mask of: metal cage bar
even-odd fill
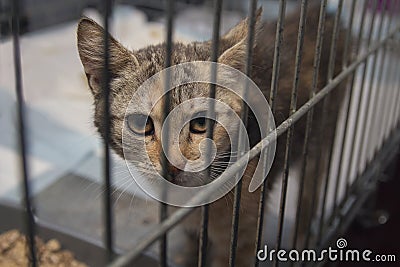
[[[276,32],[274,48],[274,53],[272,74],[271,81],[271,87],[269,101],[271,108],[273,115],[275,111],[275,100],[278,88],[278,80],[280,68],[281,48],[283,40],[284,21],[285,17],[286,7],[286,0],[280,0],[279,5],[279,13],[276,28]],[[262,238],[263,228],[266,192],[267,183],[267,179],[265,179],[261,186],[260,191],[260,195],[257,224],[256,248],[255,255],[261,246],[261,242]],[[256,256],[255,263],[255,267],[258,267],[259,261]]]
[[[297,43],[295,59],[295,66],[293,83],[292,87],[290,105],[289,116],[293,115],[296,111],[297,101],[297,97],[299,80],[303,49],[305,28],[306,26],[306,19],[308,0],[302,0],[301,4],[300,19],[298,29]],[[286,201],[288,181],[289,175],[289,167],[290,161],[291,147],[294,127],[293,123],[289,128],[287,132],[286,140],[284,170],[282,183],[282,187],[279,212],[278,225],[277,241],[276,246],[276,251],[280,250],[283,232],[283,227],[285,212]],[[279,263],[277,259],[275,259],[274,266],[278,266]]]
[[[241,196],[242,184],[242,180],[240,179],[234,189],[234,194],[233,211],[232,218],[231,239],[229,261],[229,266],[231,267],[235,266],[236,255],[238,235],[239,222],[240,212]],[[249,8],[248,30],[247,41],[246,57],[245,68],[245,74],[249,77],[251,76],[253,52],[255,39],[256,14],[257,4],[257,0],[251,0]],[[247,126],[248,108],[244,100],[246,100],[247,96],[248,81],[245,80],[244,92],[242,94],[243,99],[242,104],[242,109],[240,118],[246,128]],[[243,142],[242,137],[245,133],[242,132],[242,128],[240,128],[238,142],[239,142],[238,151],[240,156],[243,156]]]
[[[209,205],[207,204],[202,206],[202,217],[200,234],[199,241],[199,250],[198,267],[204,267],[206,264],[206,260],[208,240],[208,231],[209,209]],[[211,62],[218,62],[219,50],[220,29],[221,19],[222,6],[223,0],[218,0],[214,4],[213,27],[211,57]],[[209,98],[215,100],[216,92],[217,66],[212,65]],[[207,138],[211,140],[213,139],[213,123],[211,120],[207,120]],[[208,112],[208,118],[215,118],[215,105],[214,101],[210,101]],[[211,153],[211,143],[208,145],[207,150],[208,155],[212,154]]]
[[[12,27],[13,49],[13,54],[15,77],[15,88],[17,100],[17,110],[19,134],[18,138],[20,162],[22,173],[22,184],[23,200],[25,211],[25,218],[29,252],[31,261],[30,262],[33,267],[38,265],[37,260],[35,239],[36,229],[34,215],[32,208],[34,207],[31,198],[31,190],[29,182],[29,163],[27,159],[27,146],[25,116],[25,107],[23,93],[23,88],[20,44],[19,37],[20,29],[19,25],[20,11],[20,0],[14,0],[12,7]]]
[[[103,0],[103,17],[105,30],[104,31],[104,45],[103,49],[104,61],[102,88],[104,95],[104,112],[103,116],[104,130],[104,185],[105,189],[104,200],[104,223],[105,231],[104,242],[107,253],[108,260],[111,260],[113,256],[113,245],[114,241],[113,230],[113,217],[111,203],[111,173],[110,150],[109,144],[111,135],[110,130],[110,88],[111,76],[109,71],[110,59],[110,50],[109,18],[112,11],[112,5],[111,0]]]
[[[283,40],[283,33],[285,25],[286,0],[280,0],[279,9],[279,13],[277,23],[275,43],[274,52],[273,67],[271,81],[270,101],[269,102],[271,106],[271,109],[274,113],[275,109],[276,102],[275,100],[278,88],[278,82],[280,69],[281,51],[282,44]]]
[[[170,95],[168,92],[170,86],[171,74],[169,68],[172,62],[172,55],[173,45],[172,41],[173,27],[173,19],[175,0],[167,0],[166,3],[166,23],[167,33],[166,38],[165,59],[164,66],[166,69],[165,84],[164,92],[165,90],[165,99],[163,116],[163,120],[164,126],[167,130],[163,131],[162,142],[169,140],[169,126],[166,119],[170,111]],[[165,232],[162,236],[160,240],[160,253],[159,260],[162,267],[168,266],[167,261],[167,249],[168,245],[167,240],[167,233]],[[167,176],[167,162],[168,146],[163,146],[161,157],[162,173],[165,180]],[[166,203],[160,202],[160,222],[163,222],[167,217],[167,212],[168,206]]]

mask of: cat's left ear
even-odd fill
[[[218,60],[218,62],[222,63],[243,71],[244,69],[246,56],[247,46],[247,41],[249,33],[249,25],[250,21],[249,18],[246,18],[225,34],[221,39],[221,45],[224,50]],[[262,24],[261,20],[262,14],[262,9],[261,7],[256,11],[255,24],[254,38],[253,49],[257,43],[258,36],[262,29]]]
[[[104,43],[105,31],[101,26],[92,20],[87,18],[82,18],[78,25],[77,36],[78,52],[86,74],[88,79],[89,86],[94,96],[97,97],[101,97],[104,65]],[[116,78],[122,74],[124,70],[136,68],[140,64],[135,56],[110,35],[109,36],[109,71],[112,78]]]

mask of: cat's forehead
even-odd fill
[[[165,83],[162,82],[154,83],[152,87],[138,95],[138,97],[136,101],[140,101],[140,108],[149,111],[160,113],[168,96],[170,103],[170,108],[173,109],[180,105],[184,103],[188,103],[187,107],[188,111],[197,112],[198,109],[204,108],[195,103],[202,103],[202,101],[190,101],[196,99],[200,99],[204,98],[208,96],[208,90],[205,89],[204,86],[197,84],[186,84],[172,89],[165,95]]]
[[[209,59],[210,55],[209,46],[203,43],[199,43],[195,42],[188,44],[178,43],[173,43],[171,57],[171,65],[174,65],[186,62],[195,61],[204,61]],[[164,68],[166,65],[166,47],[165,43],[155,45],[151,45],[145,48],[139,50],[135,52],[135,56],[141,64],[151,63],[153,67],[160,68],[158,67]]]
[[[203,70],[196,68],[191,65],[182,65],[169,72],[171,84],[179,85],[171,89],[166,84],[165,59],[165,45],[161,45],[151,46],[137,52],[138,60],[142,65],[132,73],[130,78],[132,82],[129,87],[132,89],[133,97],[129,108],[131,112],[153,114],[153,116],[162,118],[164,109],[165,91],[169,89],[170,103],[170,108],[173,109],[186,101],[198,98],[205,98],[209,96],[210,84],[205,83],[193,82],[193,77],[197,77],[202,70],[207,74],[199,76],[207,76],[210,71],[207,67]],[[208,54],[202,46],[194,44],[184,45],[179,43],[174,45],[171,61],[172,65],[199,60],[207,60]],[[187,106],[187,113],[194,113],[208,108],[201,104],[195,105],[196,101]],[[217,93],[216,97],[225,102],[231,102],[227,94],[220,92],[217,88]]]
[[[198,70],[182,65],[178,68],[174,68],[169,71],[160,66],[158,60],[152,59],[143,69],[142,73],[133,74],[140,76],[141,80],[135,93],[138,97],[138,99],[142,99],[147,104],[153,104],[156,102],[168,91],[173,105],[178,105],[184,101],[197,97],[206,97],[209,93],[209,85],[195,82]],[[206,68],[204,71],[208,71]]]
[[[193,82],[191,80],[192,74],[190,69],[181,68],[179,71],[171,72],[170,80],[173,85],[175,79],[183,82],[180,85],[172,88],[166,87],[166,75],[161,75],[151,78],[140,86],[135,92],[129,107],[131,113],[139,113],[152,114],[153,117],[163,119],[164,105],[167,96],[169,96],[171,110],[187,102],[188,103],[182,111],[187,114],[193,114],[200,111],[204,111],[208,109],[208,104],[204,99],[209,98],[211,83]],[[216,99],[230,106],[235,110],[240,110],[240,104],[236,103],[237,98],[234,94],[223,88],[217,86],[216,91]],[[169,92],[166,94],[166,89]]]

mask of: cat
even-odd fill
[[[153,45],[134,51],[128,50],[110,35],[109,57],[110,85],[110,146],[123,159],[122,132],[124,122],[131,125],[137,139],[145,139],[146,151],[138,151],[138,161],[140,161],[140,153],[146,153],[157,171],[161,173],[161,161],[160,128],[163,109],[163,102],[156,104],[149,118],[141,118],[140,110],[125,117],[125,111],[133,93],[146,80],[164,68],[166,44]],[[327,166],[327,156],[329,149],[329,141],[333,140],[335,125],[344,90],[338,87],[332,92],[324,130],[320,132],[316,130],[321,123],[321,104],[316,105],[307,164],[300,217],[300,236],[304,236],[308,228],[309,218],[312,214],[311,207],[313,183],[317,183],[317,195]],[[104,94],[102,90],[104,29],[91,19],[83,18],[79,23],[77,31],[78,52],[94,99],[94,123],[100,133],[104,138]],[[258,161],[257,157],[248,163],[243,179],[236,266],[250,266],[254,264],[257,215],[259,203],[259,189],[252,193],[248,192],[249,183]],[[279,126],[289,115],[289,106],[293,81],[299,17],[297,12],[286,17],[285,23],[284,40],[282,45],[279,84],[276,100],[275,123]],[[210,204],[209,215],[209,230],[210,251],[207,261],[207,266],[227,266],[229,261],[230,230],[232,221],[233,201],[233,191],[226,196]],[[269,99],[274,51],[276,23],[266,23],[261,21],[260,9],[256,18],[251,79],[261,88],[266,99]],[[313,64],[318,22],[319,5],[309,6],[304,42],[303,56],[299,81],[297,107],[303,105],[309,98],[309,93],[312,86]],[[249,19],[246,18],[220,37],[218,62],[243,71],[245,67]],[[194,160],[199,158],[199,144],[207,136],[206,118],[198,118],[191,121],[182,131],[183,137],[179,148],[187,159]],[[171,57],[172,65],[194,61],[210,61],[212,41],[185,43],[174,42]],[[334,18],[333,14],[327,14],[317,89],[322,88],[327,82],[327,71],[329,59],[329,52]],[[194,84],[175,89],[171,92],[171,110],[182,102],[198,97],[208,97],[209,87]],[[179,168],[169,165],[167,174],[177,184],[191,186],[205,183],[219,175],[223,169],[207,178],[202,172],[197,176],[192,173],[187,174]],[[286,139],[284,134],[278,141],[274,163],[268,177],[267,190],[267,204],[269,191],[274,183],[281,180],[285,154],[285,145]],[[305,116],[295,124],[291,155],[291,163],[301,162],[301,153],[304,140],[306,121]],[[217,122],[213,127],[213,138],[221,155],[229,154],[231,145],[228,140],[227,134]],[[241,100],[235,95],[224,92],[223,88],[217,87],[216,98],[231,107],[239,115],[242,111]],[[199,233],[200,212],[196,210],[183,222],[190,233]],[[257,124],[250,112],[247,127],[249,133],[256,133]],[[320,174],[315,174],[318,149],[323,149]],[[340,29],[337,45],[337,54],[341,55],[343,48],[343,29]],[[250,134],[250,145],[256,144],[261,137],[257,134]],[[341,57],[337,56],[335,63],[335,74],[339,71]],[[326,140],[319,145],[318,140],[321,136]],[[150,90],[145,98],[152,99]],[[199,241],[194,238],[191,242],[195,244]]]

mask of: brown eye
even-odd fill
[[[141,114],[131,114],[127,116],[126,121],[128,126],[130,130],[136,134],[141,135],[146,135],[144,136],[152,135],[154,132],[154,126],[153,122],[151,118],[145,115]]]
[[[207,119],[204,117],[197,117],[199,118],[192,119],[190,122],[190,132],[194,133],[195,134],[202,134],[206,132],[207,128],[207,122],[206,124]]]

